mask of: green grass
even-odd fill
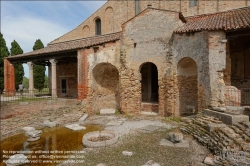
[[[172,165],[181,166],[187,165],[189,159],[191,155],[188,148],[178,148],[172,147],[160,146],[159,143],[162,139],[167,137],[169,130],[165,129],[167,130],[162,131],[158,131],[151,133],[141,133],[137,135],[129,135],[124,138],[120,139],[118,144],[110,147],[106,147],[98,149],[88,152],[85,156],[85,162],[84,166],[91,166],[96,165],[99,163],[105,163],[109,166],[137,166],[145,164],[147,161],[152,160],[162,165],[167,166],[174,166]],[[133,152],[133,156],[126,156],[121,153],[124,151],[129,151]]]
[[[164,122],[168,123],[172,121],[172,122],[176,122],[179,123],[181,118],[182,117],[165,117],[161,120]]]

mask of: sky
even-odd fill
[[[16,40],[25,53],[33,50],[34,43],[37,39],[41,39],[45,47],[50,42],[75,28],[79,25],[99,8],[108,0],[96,1],[97,0],[91,1],[30,1],[1,1],[1,32],[6,42],[8,49],[12,48],[10,43]],[[25,77],[29,77],[29,72],[27,64],[23,64],[24,67]]]

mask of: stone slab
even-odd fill
[[[211,166],[215,165],[213,159],[210,157],[206,157],[204,161],[204,163]]]
[[[140,114],[144,115],[157,116],[158,114],[154,112],[141,111]]]
[[[124,122],[120,120],[113,120],[109,122],[106,124],[109,126],[119,126]]]
[[[115,114],[116,110],[111,108],[107,109],[102,109],[100,110],[100,114]]]
[[[23,127],[22,130],[24,130],[26,132],[32,131],[36,129],[34,127],[30,127],[26,126],[28,127]]]
[[[151,132],[159,129],[161,127],[152,125],[148,125],[146,126],[145,126],[139,129],[142,130]]]
[[[222,122],[228,125],[232,125],[237,123],[240,122],[247,122],[249,121],[249,117],[246,115],[234,115],[226,113],[214,111],[212,110],[206,109],[203,111],[204,115],[209,116],[215,117],[220,119]]]
[[[55,127],[57,125],[56,121],[52,122],[48,121],[50,120],[45,120],[43,124],[43,126],[49,127],[52,128],[50,127]]]
[[[88,116],[88,114],[84,114],[79,120],[79,124],[85,123],[84,122],[85,120]]]
[[[122,154],[126,156],[132,156],[133,154],[133,152],[127,151],[123,151]]]
[[[173,143],[170,141],[166,139],[162,139],[160,142],[160,145],[163,146],[169,146],[174,147],[174,143]]]
[[[174,147],[188,148],[189,148],[189,144],[188,140],[182,140],[181,142],[173,144],[176,146]]]
[[[66,125],[65,127],[74,131],[80,130],[84,130],[87,128],[83,126],[81,126],[78,124],[69,124],[71,125]]]

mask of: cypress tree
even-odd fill
[[[4,88],[4,59],[3,61],[4,57],[10,56],[8,55],[10,54],[8,49],[6,45],[5,38],[4,40],[3,35],[0,31],[0,92],[1,94]]]
[[[34,65],[34,87],[40,91],[44,88],[45,76],[45,70],[46,70],[45,66],[41,65]],[[39,39],[38,38],[35,42],[34,47],[33,45],[33,50],[37,50],[43,48],[44,48],[44,46],[41,40]]]
[[[19,84],[21,84],[23,80],[24,73],[24,69],[22,63],[19,63],[14,65],[15,71],[15,88],[17,89],[19,88]],[[23,51],[18,43],[14,40],[11,44],[11,50],[10,48],[11,54],[11,56],[22,54],[23,54]]]

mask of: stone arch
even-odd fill
[[[95,24],[95,35],[101,35],[102,33],[102,27],[101,18],[100,17],[96,17],[94,20]]]
[[[108,108],[119,109],[119,72],[117,68],[113,65],[109,63],[99,63],[94,67],[92,71],[93,79],[92,87],[93,91],[93,109],[94,111],[98,111],[103,108]]]
[[[89,36],[90,32],[90,29],[88,25],[85,25],[82,30],[83,37],[86,38],[84,37],[89,37],[90,35]]]
[[[187,57],[183,57],[179,62],[177,66],[177,79],[179,94],[179,107],[180,115],[186,115],[196,113],[198,110],[198,82],[197,65],[195,61],[191,58]]]
[[[145,62],[147,63],[144,63],[139,67],[141,75],[141,92],[142,102],[157,103],[158,103],[159,99],[159,95],[158,90],[159,86],[158,85],[158,71],[157,67],[154,63],[150,62]]]
[[[105,26],[104,30],[105,28],[105,33],[113,33],[114,31],[114,17],[113,8],[111,7],[107,7],[105,11],[105,17],[104,24],[105,22]]]

